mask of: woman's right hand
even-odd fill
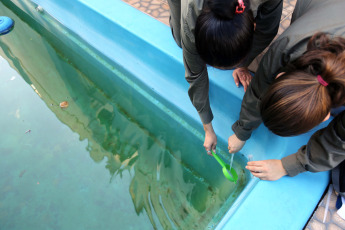
[[[205,136],[204,147],[208,155],[212,156],[211,150],[216,151],[217,139],[216,135],[213,129],[212,123],[208,123],[210,124],[203,124],[205,133]]]
[[[232,73],[236,86],[238,87],[240,82],[243,85],[244,89],[245,93],[247,89],[248,85],[249,86],[251,79],[252,81],[252,76],[249,71],[248,68],[244,67],[239,67],[234,70],[233,71],[233,75]]]
[[[230,154],[236,153],[237,152],[241,150],[245,143],[245,141],[243,141],[237,138],[238,137],[234,134],[228,138],[228,149]]]

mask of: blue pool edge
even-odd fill
[[[183,67],[181,50],[177,47],[172,38],[170,28],[162,23],[135,9],[121,1],[113,1],[102,4],[95,0],[84,0],[69,2],[64,0],[56,1],[32,0],[64,25],[77,34],[91,45],[111,59],[113,55],[109,50],[109,42],[100,42],[101,38],[107,41],[112,39],[112,34],[106,34],[107,28],[101,29],[102,25],[88,19],[90,14],[102,21],[106,21],[105,26],[113,25],[117,27],[125,28],[135,39],[148,49],[156,50],[153,54],[169,60],[172,66],[179,66],[175,74],[182,74],[181,80],[167,83],[170,89],[175,89],[179,92],[186,92],[179,97],[173,98],[175,104],[179,101],[179,107],[197,122],[199,117],[191,105],[186,91],[188,85],[183,78]],[[285,177],[275,182],[259,181],[255,179],[250,181],[250,191],[246,192],[246,197],[239,197],[233,206],[237,209],[231,208],[218,225],[216,229],[302,229],[308,220],[324,192],[329,182],[329,172],[321,173],[303,173],[293,178]],[[307,137],[288,138],[288,145],[301,145],[307,141]],[[230,78],[227,84],[232,84],[232,87],[222,89],[231,91],[241,98],[244,90],[236,88]],[[223,132],[217,132],[220,138],[226,141],[229,134],[227,130]],[[157,93],[162,94],[167,90],[154,86]],[[25,1],[13,0],[18,5],[25,5]],[[219,123],[215,123],[215,129],[224,130]],[[74,13],[77,8],[81,8],[79,12]],[[214,86],[221,87],[214,82]]]

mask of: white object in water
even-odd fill
[[[232,154],[230,162],[230,170],[229,171],[231,172],[232,165],[233,163],[233,159],[235,154]]]
[[[251,161],[253,161],[253,156],[254,155],[250,154],[248,156],[248,162]],[[252,175],[252,179],[253,178],[256,176]]]
[[[254,155],[250,154],[248,156],[248,161],[253,161],[253,156]]]
[[[36,8],[36,11],[41,12],[45,11],[44,10],[42,6],[38,5]]]

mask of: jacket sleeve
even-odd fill
[[[193,105],[196,109],[198,113],[203,124],[208,124],[213,120],[213,116],[210,105],[209,98],[209,81],[207,69],[206,65],[197,52],[195,45],[187,39],[182,39],[183,58],[185,69],[185,77],[190,86],[188,92],[191,101]]]
[[[170,9],[170,13],[169,22],[173,37],[179,47],[182,48],[181,43],[181,0],[168,0],[169,7]]]
[[[286,46],[287,47],[289,43],[289,38],[287,37],[282,38],[282,39],[275,41],[267,52],[263,57],[259,65],[258,69],[247,90],[242,101],[242,102],[239,120],[234,123],[232,127],[233,131],[240,140],[245,141],[249,139],[252,133],[262,122],[261,118],[260,109],[260,99],[265,91],[266,91],[275,78],[280,69],[288,63],[290,59],[290,55],[287,50]]]
[[[334,168],[338,165],[345,160],[345,112],[341,112],[326,128],[320,130],[313,134],[313,135],[308,142],[307,145],[301,147],[298,152],[283,158],[282,163],[289,176],[294,176],[304,171],[317,172],[330,170]]]
[[[256,24],[256,28],[254,34],[252,48],[246,60],[243,64],[243,66],[249,66],[252,61],[269,45],[276,35],[278,31],[282,13],[283,5],[283,0],[271,0],[264,3],[259,6],[255,20]]]

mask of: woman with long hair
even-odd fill
[[[337,108],[345,105],[345,38],[339,37],[332,38],[324,33],[316,33],[309,41],[306,52],[286,67],[284,72],[278,75],[261,99],[260,109],[261,117],[265,126],[275,134],[281,136],[293,136],[305,133],[329,118],[331,113],[332,108]],[[275,180],[286,174],[292,176],[305,171],[317,172],[331,170],[342,164],[345,159],[345,111],[336,115],[333,121],[325,128],[318,131],[312,136],[307,145],[302,147],[297,153],[285,157],[281,160],[262,161],[249,163],[247,168],[252,171],[253,175],[265,180]],[[344,180],[345,178],[337,178]]]
[[[170,24],[173,36],[176,42],[183,50],[183,57],[185,68],[185,77],[190,85],[188,92],[191,101],[198,113],[203,124],[205,132],[205,139],[204,146],[208,154],[211,154],[211,149],[216,150],[217,138],[212,126],[213,115],[211,109],[209,99],[209,82],[206,64],[221,69],[227,69],[238,67],[233,74],[236,85],[238,85],[240,81],[246,91],[252,77],[246,67],[251,63],[253,59],[267,47],[276,35],[278,30],[282,11],[283,0],[168,0],[170,8]]]
[[[290,26],[272,45],[261,61],[259,68],[244,97],[241,108],[240,119],[232,126],[235,133],[228,140],[230,154],[239,151],[254,129],[258,127],[262,121],[274,133],[281,136],[289,136],[298,135],[306,132],[329,118],[331,110],[345,104],[345,15],[343,11],[345,7],[345,0],[331,0],[327,1],[315,0],[298,1],[292,17],[292,22]],[[327,127],[316,132],[310,139],[306,145],[301,147],[298,152],[285,157],[281,160],[268,160],[248,162],[246,167],[255,176],[263,180],[276,180],[285,175],[293,176],[306,171],[317,172],[321,171],[332,170],[332,178],[335,190],[345,197],[345,150],[345,112],[340,112]]]

